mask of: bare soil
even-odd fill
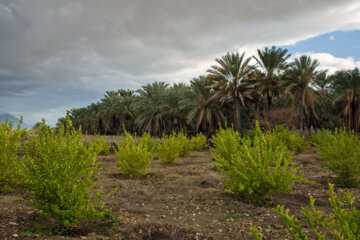
[[[290,239],[283,226],[282,219],[271,209],[279,204],[291,209],[292,213],[301,218],[301,206],[308,206],[310,193],[316,200],[316,208],[325,212],[329,211],[328,196],[328,182],[333,180],[331,174],[321,167],[314,147],[303,153],[295,156],[297,164],[301,164],[306,178],[315,183],[296,183],[293,187],[293,192],[285,194],[279,194],[272,196],[270,203],[259,206],[245,203],[235,196],[226,193],[222,185],[222,176],[213,165],[210,150],[192,152],[190,156],[178,159],[178,163],[173,165],[167,165],[156,159],[150,168],[151,172],[148,176],[141,179],[133,180],[119,173],[113,154],[98,157],[102,162],[102,171],[98,174],[104,193],[109,192],[118,187],[118,191],[106,201],[106,205],[112,209],[112,214],[108,218],[83,222],[76,228],[64,230],[59,229],[53,221],[40,215],[37,210],[25,204],[21,191],[14,193],[0,196],[0,239],[169,239],[254,239],[248,231],[251,226],[260,227],[265,235],[264,239]],[[359,189],[343,189],[354,193],[359,200]]]

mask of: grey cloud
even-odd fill
[[[267,45],[289,43],[328,31],[360,27],[359,6],[355,0],[300,0],[296,1],[280,0],[273,1],[253,0],[242,1],[230,0],[219,1],[211,0],[183,1],[159,0],[108,0],[104,1],[90,0],[85,1],[25,0],[12,1],[8,0],[0,0],[0,102],[11,99],[9,106],[17,112],[23,111],[28,103],[35,105],[36,101],[29,101],[27,94],[32,93],[54,92],[48,89],[70,89],[66,100],[62,99],[62,94],[53,93],[53,99],[42,105],[43,109],[62,107],[73,102],[75,106],[82,98],[89,102],[98,100],[89,97],[100,96],[105,90],[113,88],[137,88],[143,84],[156,80],[177,81],[185,70],[199,75],[197,63],[208,62],[226,52],[242,48],[255,48]],[[8,111],[4,107],[0,104],[0,111]]]

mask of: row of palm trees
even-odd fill
[[[147,84],[135,91],[128,90],[108,91],[100,101],[83,108],[71,109],[68,114],[76,127],[82,126],[83,132],[103,134],[119,134],[125,129],[131,132],[139,132],[146,131],[155,136],[159,136],[163,133],[182,130],[192,133],[201,131],[206,134],[212,134],[219,126],[232,125],[240,132],[257,118],[262,118],[266,121],[272,121],[272,116],[280,109],[288,109],[297,116],[293,126],[302,129],[312,126],[319,127],[335,127],[344,125],[356,131],[360,130],[360,75],[358,67],[352,70],[341,70],[332,75],[327,75],[326,71],[319,71],[319,61],[305,55],[290,61],[290,55],[287,49],[274,47],[257,50],[257,56],[245,58],[245,53],[228,53],[220,58],[215,59],[216,65],[211,66],[206,76],[200,76],[191,80],[189,84],[175,84],[171,86],[163,82],[155,82]],[[60,118],[58,124],[64,123],[64,118]]]

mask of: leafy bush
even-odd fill
[[[275,127],[271,132],[283,142],[289,149],[294,151],[298,153],[302,152],[306,150],[310,147],[310,145],[303,136],[301,136],[299,132],[297,130],[291,131],[287,128],[281,125]]]
[[[215,160],[215,164],[220,172],[226,175],[224,185],[228,192],[241,195],[247,200],[251,202],[261,202],[266,194],[278,192],[290,192],[294,181],[302,180],[302,176],[297,174],[299,167],[295,168],[292,164],[293,155],[282,142],[279,141],[274,135],[266,133],[262,133],[257,124],[256,135],[252,138],[242,138],[240,144],[238,134],[233,130],[227,130],[221,129],[218,135],[214,138],[215,148],[212,154]]]
[[[227,163],[223,162],[222,164],[218,164],[217,167],[220,168],[224,168],[228,165],[232,165],[233,154],[237,154],[240,150],[240,144],[241,138],[238,132],[231,128],[225,128],[227,129],[220,128],[212,139],[212,142],[214,146],[215,147],[211,148],[212,151],[212,155],[214,158],[219,160],[222,159],[222,161],[226,161]]]
[[[7,118],[5,123],[0,125],[0,192],[7,192],[11,191],[13,186],[16,184],[17,180],[16,173],[17,165],[17,160],[21,142],[22,138],[23,139],[22,135],[22,131],[20,129],[20,123],[16,130],[12,129],[13,125],[13,122],[9,122]]]
[[[131,136],[132,135],[125,130],[125,137],[122,142],[116,144],[118,149],[117,151],[114,147],[115,153],[116,161],[119,167],[120,172],[124,173],[132,178],[135,178],[147,175],[150,172],[145,169],[152,163],[154,157],[153,153],[149,147],[147,140],[142,142],[137,143],[135,137]]]
[[[252,227],[251,226],[250,231],[256,239],[257,240],[263,240],[263,235],[262,231],[256,228],[257,227]]]
[[[144,146],[148,149],[148,151],[153,153],[156,152],[158,144],[158,142],[154,139],[153,138],[149,133],[145,132],[144,132],[141,137],[139,143]]]
[[[358,185],[360,178],[360,140],[358,136],[352,131],[348,131],[344,128],[342,129],[335,129],[333,132],[328,130],[323,131],[322,134],[318,134],[313,142],[318,147],[318,153],[323,161],[325,166],[335,174],[338,178],[338,182],[344,186],[349,187],[354,187]]]
[[[192,144],[191,142],[183,132],[178,132],[176,136],[176,140],[178,141],[178,145],[181,147],[180,156],[188,156],[192,150]]]
[[[87,147],[82,138],[81,129],[77,131],[72,127],[69,117],[66,124],[66,133],[64,126],[57,129],[53,129],[43,123],[38,133],[38,137],[29,138],[29,145],[25,145],[25,152],[26,160],[23,162],[22,175],[24,185],[29,191],[32,200],[29,202],[34,206],[40,209],[40,212],[45,215],[54,217],[58,223],[66,227],[75,225],[81,220],[92,217],[102,217],[107,211],[101,208],[104,206],[103,200],[106,196],[101,195],[99,191],[94,194],[94,188],[97,182],[94,176],[100,170],[99,166],[100,162],[97,162],[97,139],[90,142]]]
[[[190,141],[191,141],[192,149],[194,150],[198,150],[198,151],[202,150],[207,147],[208,147],[207,140],[206,136],[201,133],[196,134],[198,135],[192,137]]]
[[[311,145],[316,147],[317,146],[323,142],[325,142],[331,139],[332,134],[331,130],[329,130],[323,129],[323,130],[316,132],[312,133],[310,140],[310,143]]]
[[[163,137],[157,149],[158,156],[160,160],[170,164],[175,163],[175,159],[179,157],[182,151],[182,145],[180,144],[176,134],[172,133],[174,134],[168,135],[163,135]]]
[[[97,149],[98,155],[108,155],[110,151],[111,145],[108,141],[108,139],[104,137],[98,137],[98,146],[97,144],[98,151]]]
[[[297,130],[291,131],[286,127],[282,125],[277,125],[274,129],[266,131],[267,135],[272,135],[278,139],[276,142],[275,138],[273,143],[276,145],[280,143],[278,142],[282,142],[289,149],[297,153],[303,152],[303,151],[307,150],[310,146],[309,142],[302,136],[300,134]],[[247,138],[253,139],[257,134],[258,136],[258,122],[256,122],[256,127],[252,130],[247,133],[246,133],[244,137]]]
[[[311,195],[310,198],[310,207],[302,207],[302,214],[305,216],[301,220],[290,214],[289,209],[284,210],[284,206],[279,205],[273,210],[280,215],[284,221],[288,232],[293,239],[313,239],[313,237],[306,234],[303,230],[303,225],[307,225],[311,230],[316,239],[326,239],[331,236],[336,239],[348,239],[353,240],[360,239],[360,212],[353,204],[355,200],[351,193],[346,193],[340,189],[340,196],[337,196],[334,192],[334,186],[329,183],[329,194],[330,196],[329,201],[331,208],[331,212],[326,216],[323,212],[316,210],[314,205],[315,201]]]

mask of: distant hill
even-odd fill
[[[0,114],[0,123],[5,123],[7,118],[14,123],[13,125],[13,129],[14,127],[15,129],[20,121],[20,119],[8,113],[2,113],[4,114]],[[22,129],[27,128],[29,129],[33,127],[31,126],[30,125],[23,122],[21,125],[21,127]]]

